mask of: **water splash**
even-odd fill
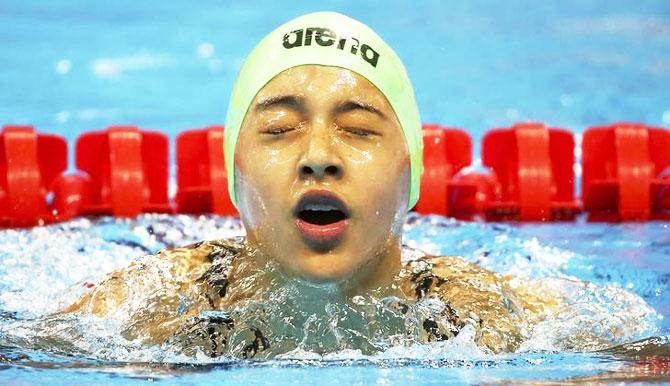
[[[105,219],[82,219],[55,225],[24,230],[8,230],[0,233],[0,254],[3,264],[0,268],[0,345],[49,354],[90,358],[107,362],[227,363],[232,357],[211,358],[203,352],[187,353],[174,341],[159,345],[145,345],[140,338],[128,339],[122,335],[124,321],[112,318],[102,319],[89,316],[47,315],[77,297],[86,283],[98,281],[105,273],[124,266],[135,257],[169,247],[188,244],[203,239],[226,238],[245,234],[239,220],[210,216],[143,215],[133,220]],[[580,279],[589,278],[592,271],[575,269],[590,261],[587,256],[542,242],[537,237],[524,237],[517,227],[496,224],[466,223],[437,216],[410,215],[405,226],[405,243],[430,253],[458,255],[502,274],[540,281],[570,299],[563,309],[536,326],[519,352],[558,351],[589,351],[626,343],[658,333],[658,314],[642,298],[614,283],[582,283]],[[369,299],[356,297],[348,303],[330,302],[323,296],[308,309],[292,300],[311,292],[295,286],[279,286],[268,303],[234,311],[242,314],[242,325],[265,324],[279,342],[277,351],[267,352],[279,360],[322,361],[403,361],[468,361],[507,360],[512,354],[494,355],[475,344],[474,332],[466,326],[453,340],[424,344],[411,333],[420,319],[396,315],[393,307],[398,299]],[[414,314],[431,312],[435,304],[415,304]],[[231,336],[232,348],[244,338]]]

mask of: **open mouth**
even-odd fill
[[[333,193],[325,190],[310,191],[303,195],[294,209],[294,215],[296,219],[296,225],[305,240],[317,249],[325,249],[332,248],[341,239],[345,232],[348,224],[349,210],[345,203]]]
[[[336,208],[326,205],[310,205],[305,209],[300,211],[297,217],[308,223],[318,225],[328,225],[345,219],[346,217],[344,212]]]
[[[332,193],[327,191],[310,191],[301,198],[295,208],[294,215],[304,222],[316,225],[326,225],[335,223],[344,220],[349,217],[349,212],[347,207],[341,199]]]

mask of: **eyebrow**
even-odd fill
[[[364,102],[353,100],[349,100],[339,104],[335,109],[335,113],[342,113],[357,110],[362,110],[367,111],[373,113],[377,115],[383,119],[386,119],[386,115],[378,109],[372,105]]]
[[[265,110],[277,106],[282,106],[290,108],[301,112],[305,110],[305,106],[303,98],[295,95],[279,95],[267,98],[258,102],[255,107],[256,110]]]

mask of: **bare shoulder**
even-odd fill
[[[408,263],[408,267],[412,277],[411,281],[417,285],[417,298],[421,297],[430,293],[440,293],[449,288],[456,286],[477,289],[493,290],[505,285],[507,281],[505,277],[468,261],[461,257],[457,256],[433,256],[427,255],[417,259],[413,260]]]
[[[205,241],[181,247],[162,250],[152,255],[146,255],[135,259],[127,266],[119,270],[112,272],[99,282],[95,284],[74,303],[65,308],[60,312],[82,312],[102,316],[115,312],[131,298],[135,298],[153,294],[158,294],[168,297],[167,290],[175,293],[184,292],[191,292],[194,283],[207,272],[214,260],[226,254],[230,255],[242,248],[242,239],[227,239],[224,240]]]
[[[427,297],[437,298],[449,307],[461,326],[468,324],[475,326],[477,342],[489,348],[495,352],[514,351],[523,340],[522,328],[528,324],[527,312],[528,308],[523,295],[510,284],[511,277],[502,275],[470,262],[460,256],[424,256],[408,263],[410,279],[405,288],[405,292],[413,291],[417,300]]]

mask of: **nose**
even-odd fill
[[[341,161],[332,145],[328,133],[313,133],[307,148],[298,163],[298,173],[301,179],[313,178],[318,180],[322,180],[328,178],[332,178],[339,179],[342,175],[343,169]]]

